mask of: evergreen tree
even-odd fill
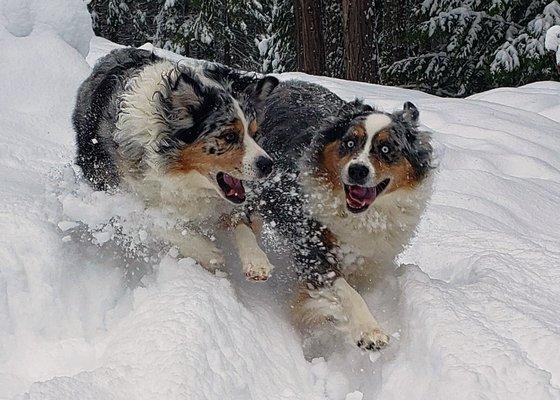
[[[281,72],[299,69],[332,76],[409,87],[444,96],[464,96],[501,85],[518,85],[537,80],[558,79],[559,75],[544,45],[545,33],[550,26],[560,23],[560,0],[372,0],[91,0],[89,6],[97,34],[122,44],[137,46],[149,41],[156,45],[190,57],[220,62],[242,69],[263,72]]]
[[[518,0],[425,0],[415,11],[419,21],[417,29],[411,37],[410,47],[415,49],[413,55],[385,67],[386,73],[392,81],[441,95],[454,96],[463,96],[508,82],[513,83],[522,83],[532,79],[551,79],[552,69],[544,66],[544,31],[558,19],[557,12],[558,2],[554,0],[548,4],[541,0],[526,1]]]
[[[344,77],[344,37],[341,0],[322,0],[323,7],[322,20],[322,29],[324,33],[325,53],[325,74],[334,77]]]
[[[256,42],[261,62],[261,66],[260,71],[264,73],[272,72],[279,73],[286,71],[296,70],[296,57],[294,27],[295,25],[293,0],[270,0],[262,3],[263,9],[262,17],[266,31],[259,36]]]
[[[288,48],[289,44],[281,40],[282,35],[273,35],[270,29],[270,24],[278,25],[280,18],[267,15],[267,10],[274,10],[273,4],[281,0],[266,0],[264,5],[255,0],[93,0],[89,5],[94,21],[94,28],[97,34],[122,44],[138,46],[150,40],[155,45],[178,53],[182,55],[216,61],[248,70],[260,70],[264,63],[263,59],[270,56],[264,52],[262,56],[258,44],[268,35],[275,38],[274,47],[279,51]],[[278,52],[277,60],[284,60]]]
[[[517,12],[516,24],[512,26],[504,42],[496,52],[490,67],[496,85],[511,85],[515,86],[538,80],[548,79],[554,76],[554,67],[550,62],[544,42],[547,30],[552,26],[560,23],[560,4],[556,0],[547,4],[542,1],[533,1],[527,9],[521,5],[517,8],[509,7],[507,12]]]
[[[149,0],[139,0],[135,1],[127,0],[92,0],[88,5],[92,16],[93,26],[96,34],[116,42],[133,46],[138,46],[143,44],[149,40],[151,30],[150,21],[150,16],[154,15],[157,3]]]
[[[207,59],[246,69],[258,69],[260,65],[258,49],[254,41],[258,33],[264,31],[264,22],[262,16],[262,6],[257,1],[243,0],[204,0],[199,1],[177,0],[166,0],[161,6],[155,18],[156,30],[153,39],[155,45],[188,56]]]

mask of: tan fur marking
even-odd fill
[[[237,173],[241,173],[244,153],[242,148],[235,148],[220,155],[213,155],[206,152],[203,147],[204,143],[198,143],[184,148],[180,153],[178,162],[170,168],[170,173],[187,173],[192,171],[196,171],[204,175],[220,171],[235,175]]]
[[[413,189],[420,181],[411,164],[404,156],[398,161],[391,164],[386,163],[372,156],[372,163],[374,166],[377,176],[384,179],[387,177],[391,178],[390,186],[386,189],[384,193],[387,194],[398,189]]]
[[[385,141],[389,140],[389,139],[391,135],[390,131],[386,130],[381,130],[375,135],[374,139],[376,142]]]
[[[340,177],[340,172],[343,166],[350,160],[351,156],[340,157],[339,149],[341,141],[337,140],[325,146],[319,160],[320,175],[325,178],[328,184],[334,189],[342,189],[342,185]]]
[[[306,303],[312,300],[309,290],[304,284],[298,284],[297,293],[294,299],[291,307],[292,311],[292,319],[294,324],[300,331],[305,332],[324,324],[329,320],[322,314],[309,309],[306,307]]]
[[[360,124],[355,125],[353,129],[353,133],[356,137],[363,138],[367,137],[367,132],[364,125],[362,123],[358,123]]]
[[[256,120],[253,120],[249,125],[248,129],[249,133],[249,135],[254,136],[256,133],[258,129],[258,125]]]
[[[232,123],[228,125],[229,128],[237,133],[241,136],[244,134],[244,130],[242,121],[240,119],[236,118],[237,119],[234,119]]]
[[[330,248],[337,246],[338,242],[338,240],[335,234],[328,229],[326,229],[322,231],[322,239],[323,243],[330,246]]]

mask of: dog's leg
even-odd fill
[[[309,327],[327,320],[332,321],[337,329],[345,333],[352,343],[365,350],[379,350],[388,344],[389,336],[382,331],[379,325],[371,313],[362,297],[348,283],[343,277],[339,277],[329,286],[313,289],[302,287],[295,309],[297,319],[303,327]]]
[[[235,239],[239,255],[245,275],[248,280],[259,281],[265,281],[270,277],[273,267],[265,253],[260,248],[258,244],[254,233],[252,229],[244,223],[239,223],[235,229]]]
[[[176,246],[183,257],[190,257],[194,259],[206,269],[212,272],[225,266],[225,260],[221,251],[207,238],[200,234],[189,230],[167,229],[161,229],[159,232],[160,236],[170,244]]]

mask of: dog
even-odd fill
[[[431,191],[432,149],[429,135],[418,129],[419,111],[411,102],[405,103],[403,109],[392,113],[384,113],[360,101],[347,102],[319,85],[296,81],[281,82],[266,101],[256,142],[275,159],[278,176],[256,186],[257,200],[249,205],[249,212],[273,226],[276,232],[290,239],[296,268],[301,283],[295,306],[297,321],[303,328],[310,329],[329,320],[356,345],[365,350],[379,350],[388,343],[389,337],[380,327],[355,287],[370,285],[376,270],[390,266],[414,233]]]
[[[246,198],[244,182],[266,178],[272,172],[273,160],[252,138],[257,129],[257,114],[279,82],[272,75],[259,78],[253,75],[244,75],[219,64],[187,66],[172,62],[146,50],[127,48],[113,51],[98,61],[91,74],[79,88],[73,117],[77,146],[77,164],[90,184],[97,190],[128,190],[139,196],[148,206],[163,209],[184,222],[171,229],[161,229],[156,233],[169,243],[177,247],[183,257],[192,257],[210,271],[224,265],[223,253],[201,231],[223,227],[225,217],[233,230],[245,274],[249,280],[266,280],[273,269],[266,255],[258,246],[251,228],[236,216],[236,211]]]

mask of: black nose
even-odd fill
[[[351,181],[356,184],[361,184],[365,183],[367,176],[368,178],[369,172],[369,168],[366,166],[362,164],[351,164],[348,170],[348,174]]]
[[[272,171],[273,165],[273,161],[268,157],[263,156],[259,156],[256,162],[256,166],[260,176],[261,178],[268,176]]]

